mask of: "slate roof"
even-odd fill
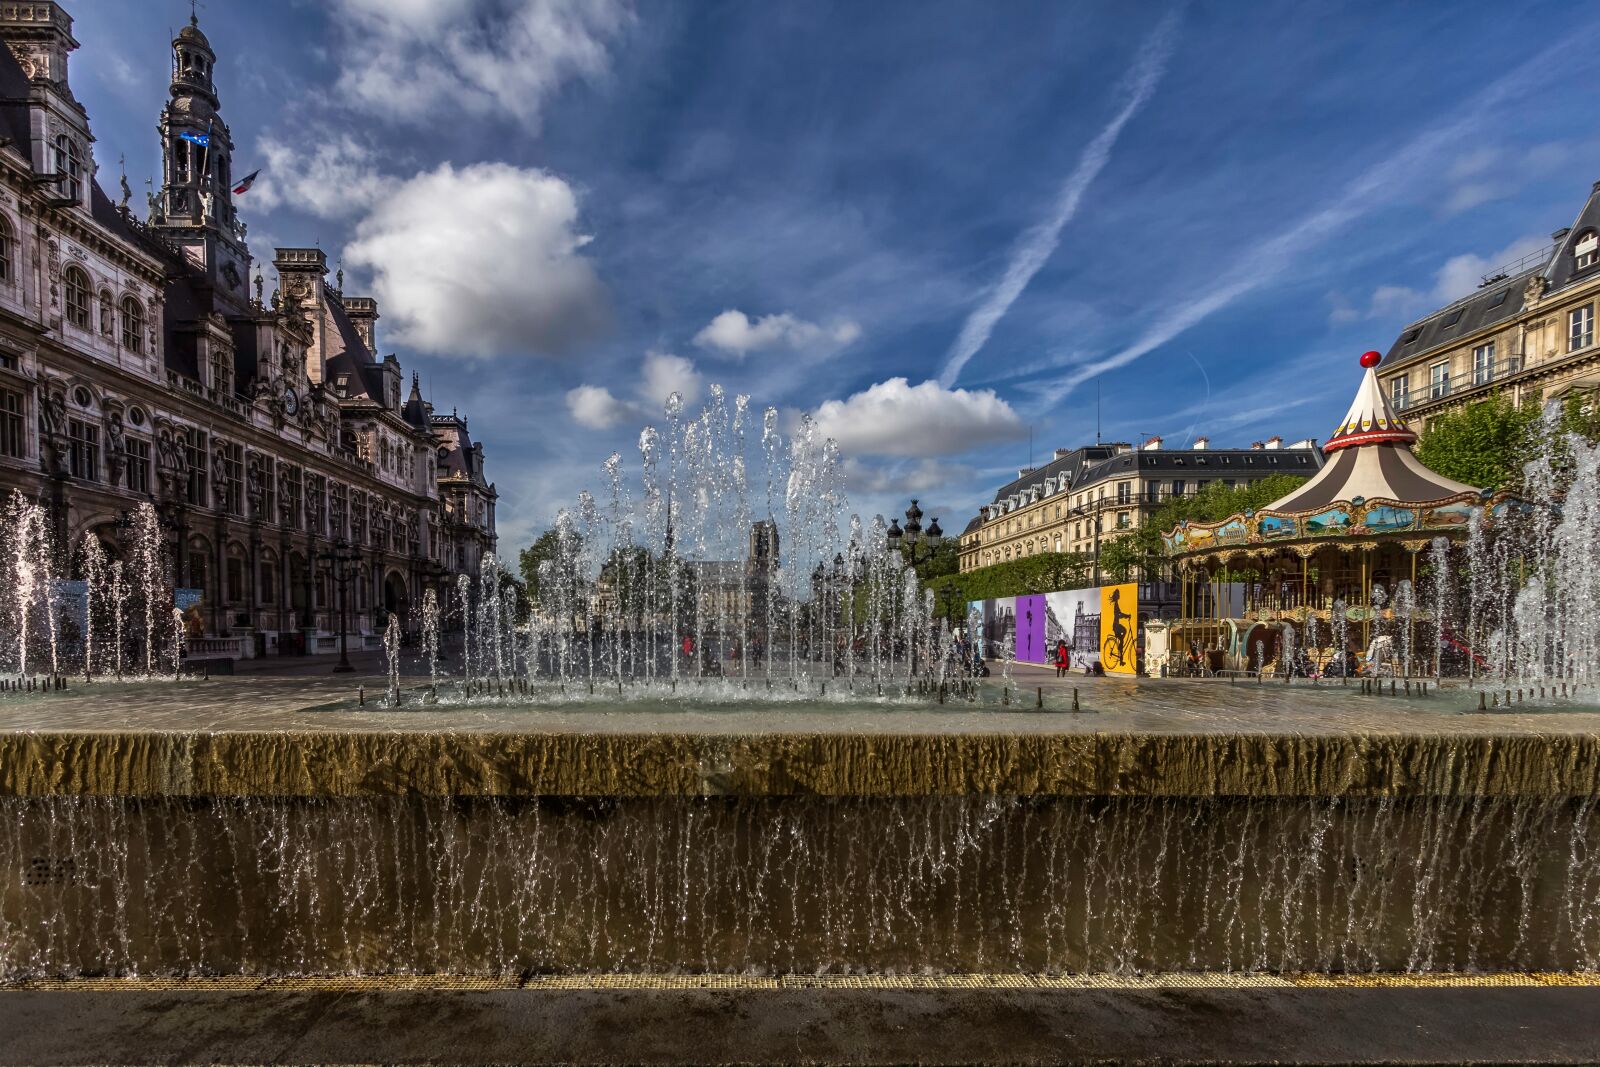
[[[31,166],[32,156],[32,139],[29,118],[29,98],[31,90],[27,77],[9,49],[0,48],[0,136],[8,136]]]
[[[364,396],[381,402],[383,398],[383,381],[382,370],[346,312],[342,300],[337,294],[331,293],[325,303],[325,335],[331,338],[340,350],[326,361],[326,379],[337,380],[341,375],[346,377],[345,395],[352,398]]]
[[[1550,248],[1483,284],[1477,291],[1412,323],[1402,330],[1386,354],[1384,367],[1408,363],[1471,334],[1514,318],[1525,309],[1524,292],[1530,280],[1541,275],[1545,280],[1547,294],[1600,275],[1600,262],[1577,272],[1573,247],[1586,233],[1600,231],[1600,182],[1596,182],[1571,227],[1553,233]]]
[[[432,428],[441,435],[439,470],[441,476],[466,478],[477,484],[487,485],[481,466],[476,460],[476,454],[468,430],[466,421],[455,414],[444,416],[432,416]]]
[[[1541,263],[1496,281],[1410,325],[1400,333],[1384,358],[1385,367],[1409,360],[1442,345],[1448,345],[1479,330],[1513,318],[1524,309],[1524,290],[1529,279],[1544,272],[1547,266]]]
[[[993,498],[993,503],[998,503],[1017,493],[1027,492],[1041,485],[1048,479],[1056,479],[1063,473],[1068,474],[1072,485],[1079,484],[1079,473],[1088,466],[1111,457],[1118,446],[1111,444],[1078,447],[1041,466],[1020,474],[1018,478],[1000,487]]]
[[[402,409],[402,417],[416,429],[426,432],[431,431],[431,406],[421,397],[418,377],[414,372],[410,394]]]
[[[1205,480],[1265,477],[1280,474],[1311,476],[1323,467],[1323,453],[1319,448],[1167,449],[1130,449],[1112,455],[1114,444],[1081,447],[1008,483],[997,492],[992,503],[1001,504],[1015,494],[1028,495],[1051,479],[1051,491],[1042,493],[1043,500],[1055,495],[1063,496],[1107,480],[1137,472],[1145,476]],[[962,533],[974,533],[983,525],[981,514],[969,521]],[[1070,477],[1064,493],[1056,481],[1064,473]]]

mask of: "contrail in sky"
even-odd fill
[[[995,326],[1058,247],[1063,228],[1077,213],[1082,197],[1109,160],[1112,150],[1125,126],[1149,100],[1166,69],[1175,41],[1182,8],[1173,8],[1144,43],[1124,84],[1127,97],[1120,110],[1088,145],[1062,187],[1050,216],[1025,233],[1015,248],[1006,271],[980,306],[971,312],[950,351],[938,382],[947,388],[954,385],[967,361],[986,344]]]
[[[1037,387],[1037,410],[1047,411],[1085,381],[1125,365],[1162,346],[1206,318],[1268,282],[1281,277],[1290,264],[1364,214],[1409,187],[1405,184],[1434,166],[1441,155],[1482,137],[1475,128],[1486,112],[1540,86],[1548,74],[1549,55],[1542,54],[1486,87],[1451,119],[1428,130],[1345,185],[1341,193],[1316,210],[1249,250],[1218,283],[1187,301],[1171,305],[1130,345],[1098,360],[1075,367]]]

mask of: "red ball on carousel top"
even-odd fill
[[[1360,358],[1360,364],[1365,368],[1373,368],[1380,364],[1383,357],[1378,351],[1367,351]]]

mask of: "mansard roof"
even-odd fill
[[[0,47],[0,135],[8,136],[31,168],[32,158],[32,134],[29,116],[29,101],[31,90],[29,80],[9,48]]]
[[[346,376],[345,394],[350,397],[366,396],[381,401],[383,397],[383,380],[380,366],[351,320],[338,293],[329,289],[325,302],[325,322],[329,335],[337,340],[341,351],[326,361],[328,379]]]
[[[1544,260],[1505,276],[1413,323],[1401,332],[1385,356],[1386,364],[1400,362],[1513,318],[1525,308],[1525,288],[1531,279],[1546,272],[1547,264]]]
[[[1026,492],[1043,485],[1046,479],[1054,479],[1063,474],[1069,475],[1072,484],[1078,484],[1080,471],[1089,464],[1103,460],[1113,455],[1117,446],[1109,444],[1097,445],[1075,448],[1043,465],[1020,473],[1018,478],[1000,487],[996,492],[993,502],[998,503],[1017,493]]]
[[[1486,276],[1478,290],[1407,325],[1385,355],[1385,363],[1392,366],[1412,360],[1477,332],[1512,319],[1526,309],[1526,288],[1537,279],[1546,294],[1600,275],[1600,262],[1580,270],[1576,266],[1575,245],[1588,234],[1600,232],[1600,182],[1596,182],[1572,225],[1552,234],[1552,244]]]
[[[1591,189],[1591,193],[1570,228],[1557,239],[1554,253],[1546,270],[1546,275],[1551,290],[1559,289],[1576,280],[1593,278],[1598,267],[1590,267],[1580,271],[1576,267],[1574,247],[1584,236],[1600,230],[1600,181],[1596,181]]]
[[[441,476],[467,479],[477,485],[487,487],[487,481],[478,461],[477,452],[469,434],[466,420],[453,412],[447,416],[434,415],[431,420],[432,428],[441,438],[439,462],[439,472]]]
[[[411,391],[402,409],[402,416],[407,422],[420,431],[431,432],[431,406],[421,397],[419,380],[414,372],[412,379]]]

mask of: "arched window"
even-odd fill
[[[11,283],[15,278],[13,257],[14,243],[12,226],[6,216],[0,215],[0,282]]]
[[[144,318],[142,306],[136,297],[128,296],[122,302],[122,347],[134,353],[141,353],[143,349]]]
[[[65,134],[57,135],[55,143],[55,171],[60,177],[60,191],[62,196],[81,201],[84,166],[82,151],[75,141]]]
[[[63,281],[65,308],[65,316],[68,322],[74,326],[84,329],[90,329],[90,290],[87,275],[77,266],[69,266],[64,272]]]
[[[99,293],[99,306],[100,328],[102,334],[108,337],[113,336],[115,327],[114,304],[113,296],[108,288]]]

